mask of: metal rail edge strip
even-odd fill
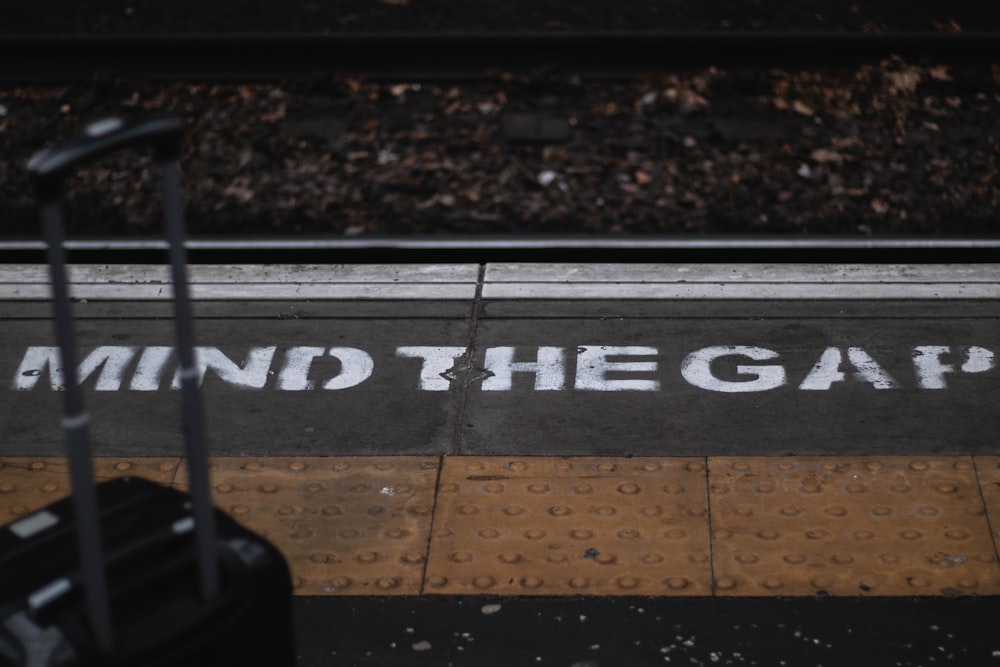
[[[498,236],[468,237],[403,236],[350,238],[312,237],[188,238],[186,245],[193,263],[304,263],[495,262],[499,261],[658,262],[695,261],[719,262],[876,263],[990,263],[1000,261],[1000,238],[886,238],[780,237],[520,237]],[[79,263],[112,261],[116,263],[139,263],[160,262],[167,246],[158,239],[81,238],[65,241],[72,260]],[[44,263],[45,243],[34,239],[0,240],[0,263]]]

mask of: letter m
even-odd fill
[[[100,371],[95,388],[100,391],[116,391],[120,389],[125,370],[136,354],[136,348],[125,346],[102,346],[97,348],[82,360],[78,369],[78,380],[82,383],[100,367]],[[34,389],[43,375],[48,371],[50,387],[54,391],[63,390],[65,383],[60,352],[58,347],[41,346],[31,346],[26,351],[12,384],[14,389],[25,391]]]

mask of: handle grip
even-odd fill
[[[59,199],[62,193],[62,181],[70,171],[113,152],[138,145],[148,144],[152,146],[155,160],[162,162],[177,159],[181,152],[183,125],[179,119],[163,118],[130,121],[117,117],[110,117],[90,123],[84,130],[83,134],[58,146],[38,152],[28,161],[28,171],[40,203],[49,203]]]

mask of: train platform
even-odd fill
[[[995,619],[1000,611],[1000,410],[1000,327],[1000,270],[995,265],[467,264],[190,267],[216,504],[274,542],[286,555],[293,572],[300,665],[845,665],[1000,665]],[[88,264],[71,267],[83,378],[99,477],[136,474],[168,484],[185,484],[167,268]],[[0,434],[0,519],[11,521],[69,492],[59,424],[61,376],[54,340],[45,265],[0,265]]]

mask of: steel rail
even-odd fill
[[[189,238],[185,243],[192,263],[282,263],[299,264],[441,261],[445,262],[534,261],[635,261],[860,262],[983,263],[1000,262],[1000,238],[893,238],[720,236],[716,237],[616,237],[612,236],[508,237],[403,236],[399,237],[332,238]],[[84,263],[102,262],[133,263],[160,262],[167,246],[159,239],[68,239],[64,245],[74,261]],[[0,240],[0,262],[13,263],[44,262],[45,243],[38,239]]]
[[[78,35],[0,36],[0,81],[26,83],[76,81],[99,74],[157,80],[264,80],[318,73],[393,78],[420,77],[481,77],[507,72],[547,73],[558,70],[597,76],[629,75],[671,68],[700,68],[710,65],[739,68],[766,67],[802,68],[857,65],[896,55],[910,59],[926,58],[949,63],[997,63],[997,32],[936,33],[932,32],[878,33],[786,32],[708,32],[698,33],[624,32],[616,33],[492,33],[304,35],[300,34]]]

